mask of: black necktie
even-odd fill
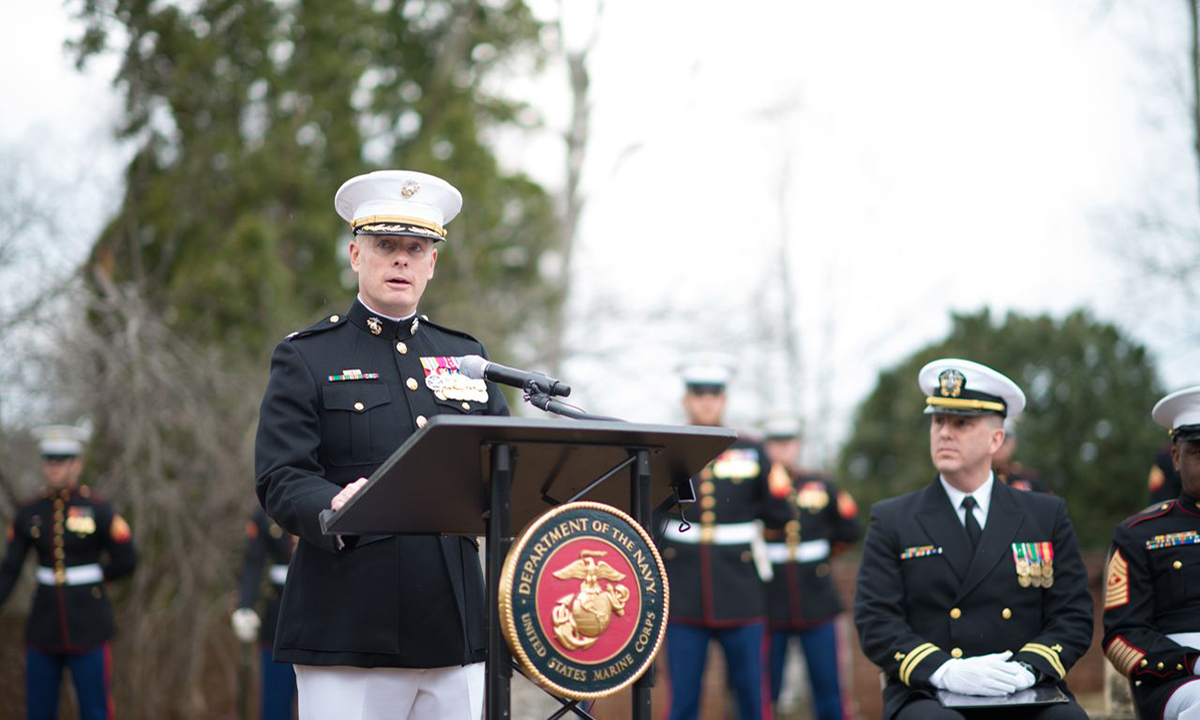
[[[973,511],[977,504],[975,498],[968,495],[962,501],[961,505],[965,510],[965,529],[973,550],[977,549],[981,535],[981,529],[974,515]]]

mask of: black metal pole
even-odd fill
[[[637,460],[631,471],[631,507],[633,519],[649,533],[653,534],[653,512],[650,493],[651,484],[650,455],[649,450],[638,450],[636,454]],[[650,720],[652,708],[651,689],[654,685],[655,666],[651,664],[647,671],[632,685],[632,720]]]
[[[489,720],[508,720],[511,715],[511,696],[512,658],[501,630],[498,600],[500,577],[504,560],[512,544],[511,515],[512,448],[505,443],[491,446],[491,499],[487,523],[487,587],[488,651],[486,665],[485,698],[485,717]]]

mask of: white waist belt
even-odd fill
[[[830,556],[831,546],[828,540],[821,539],[802,542],[796,546],[794,561],[790,554],[789,549],[786,543],[770,543],[766,545],[768,557],[772,563],[781,564],[792,562],[813,562],[823,560]]]
[[[99,564],[93,563],[65,568],[64,585],[80,585],[98,583],[102,582],[104,578],[103,570]],[[55,569],[49,567],[39,566],[36,573],[38,582],[45,585],[56,585]]]
[[[754,522],[718,524],[712,527],[713,532],[711,544],[726,545],[735,545],[750,544],[760,537],[759,525]],[[676,520],[668,520],[664,537],[675,542],[693,544],[701,543],[701,527],[699,523],[692,523],[690,528],[685,532],[680,530],[681,524]]]
[[[288,572],[288,565],[277,564],[271,566],[269,572],[270,578],[272,583],[279,585],[285,584]]]
[[[1181,633],[1175,633],[1167,634],[1167,638],[1171,639],[1181,645],[1196,648],[1200,648],[1200,632],[1183,632]]]

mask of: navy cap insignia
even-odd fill
[[[960,371],[953,369],[949,369],[942,372],[938,377],[939,383],[939,390],[942,397],[958,397],[961,393],[965,385],[965,377]]]
[[[557,696],[584,701],[613,694],[636,681],[652,664],[665,635],[670,593],[665,568],[650,537],[629,515],[607,505],[586,501],[565,504],[543,514],[525,531],[506,558],[499,585],[499,605],[503,634],[523,673]]]
[[[380,335],[382,331],[382,323],[380,319],[376,317],[371,317],[367,319],[366,324],[373,335]]]

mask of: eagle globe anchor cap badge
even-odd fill
[[[635,682],[652,664],[665,634],[669,603],[669,588],[664,565],[650,537],[630,516],[608,505],[586,501],[565,504],[542,515],[523,533],[505,560],[499,586],[500,618],[506,641],[525,675],[558,696],[575,700],[588,700],[608,696]]]

